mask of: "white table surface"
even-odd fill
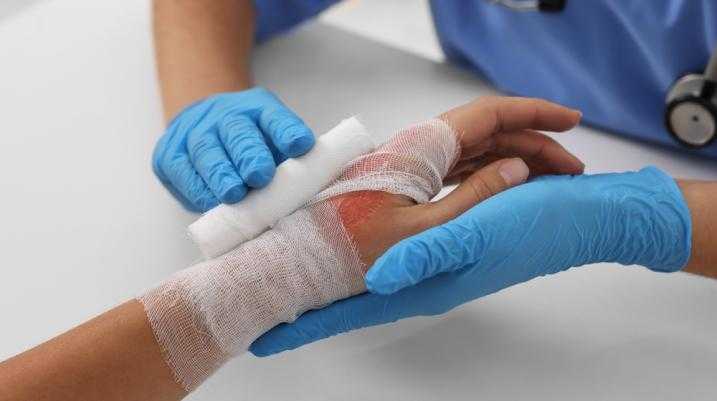
[[[181,210],[152,175],[149,162],[153,144],[163,129],[152,57],[147,0],[56,0],[41,2],[0,20],[0,217],[0,248],[4,260],[0,282],[0,359],[4,359],[61,332],[130,297],[199,258],[183,231],[193,216]],[[442,317],[413,319],[338,337],[270,358],[241,357],[232,362],[189,398],[195,400],[291,399],[498,400],[612,399],[647,400],[714,400],[717,394],[717,282],[684,274],[660,275],[637,268],[597,265],[529,282],[464,306]],[[278,92],[318,133],[356,112],[379,135],[409,124],[491,91],[468,74],[320,24],[312,24],[258,49],[256,63],[257,81]],[[717,179],[717,164],[661,150],[580,127],[558,139],[585,160],[590,172],[617,171],[655,164],[678,176]]]

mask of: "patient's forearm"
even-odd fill
[[[691,273],[717,278],[717,243],[715,239],[717,235],[717,182],[678,180],[678,184],[683,193],[690,210],[693,228],[692,235],[692,247],[690,260],[684,270]]]
[[[153,17],[155,49],[165,115],[168,120],[190,103],[215,93],[243,90],[251,86],[250,55],[254,39],[254,13],[252,0],[153,0]]]
[[[38,401],[115,400],[171,401],[183,398],[187,394],[175,380],[160,351],[141,304],[133,300],[117,307],[47,342],[14,357],[0,364],[0,401],[17,401],[34,400]]]

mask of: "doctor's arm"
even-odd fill
[[[250,65],[250,58],[254,40],[254,9],[251,0],[195,0],[191,1],[171,0],[153,0],[153,24],[156,60],[166,120],[169,120],[190,103],[216,93],[239,91],[252,87]]]
[[[287,159],[305,154],[314,144],[314,134],[296,114],[269,90],[254,86],[251,75],[251,56],[258,20],[258,11],[252,0],[153,0],[153,22],[156,62],[167,128],[156,144],[152,159],[152,167],[159,180],[181,205],[189,211],[204,212],[221,203],[237,203],[252,189],[266,186],[273,177],[276,165]]]

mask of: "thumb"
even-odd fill
[[[529,175],[529,168],[521,158],[510,158],[498,160],[476,171],[463,180],[459,186],[444,198],[436,202],[427,205],[423,212],[425,217],[425,229],[447,222],[458,216],[477,204],[505,190],[525,182]]]
[[[500,192],[524,182],[530,173],[527,165],[519,158],[497,160],[469,176],[461,185],[443,199],[432,204],[423,211],[426,215],[423,229],[430,228],[426,231],[400,241],[379,258],[365,276],[366,285],[370,292],[378,294],[390,294],[444,272],[452,271],[461,268],[465,262],[473,257],[473,251],[483,247],[483,239],[480,232],[466,232],[466,227],[459,224],[452,229],[450,224],[440,226],[456,217],[480,202]]]

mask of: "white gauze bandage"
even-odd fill
[[[189,234],[206,258],[217,257],[235,248],[242,243],[254,238],[275,224],[279,219],[288,215],[306,204],[314,196],[338,177],[344,166],[352,160],[375,149],[375,143],[363,125],[354,117],[345,120],[325,134],[319,137],[311,151],[300,157],[286,160],[277,169],[272,181],[264,188],[252,191],[239,203],[232,205],[222,204],[210,210],[194,223],[189,226]]]
[[[400,131],[388,142],[372,153],[359,157],[348,164],[335,182],[316,196],[304,207],[281,219],[269,230],[216,259],[205,261],[179,272],[138,298],[144,305],[149,321],[167,362],[179,383],[188,391],[193,389],[230,358],[244,352],[257,337],[278,324],[295,320],[302,313],[363,292],[366,267],[344,222],[346,209],[340,206],[356,191],[371,190],[409,196],[420,203],[429,201],[442,188],[442,181],[459,156],[458,140],[452,129],[443,121],[434,119]]]

